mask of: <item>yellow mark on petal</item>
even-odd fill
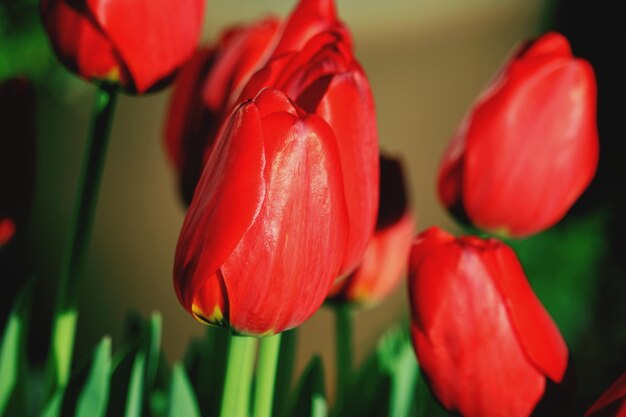
[[[222,325],[224,317],[222,312],[219,306],[215,305],[213,312],[207,317],[202,310],[196,304],[192,304],[192,313],[194,317],[199,321],[205,324],[214,325]]]

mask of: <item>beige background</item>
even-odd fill
[[[340,14],[353,30],[359,57],[371,81],[377,105],[381,147],[404,158],[420,230],[436,223],[452,229],[452,223],[436,202],[434,179],[441,152],[469,104],[515,44],[526,37],[536,34],[542,4],[540,0],[386,0],[339,0]],[[190,336],[201,334],[204,327],[192,319],[178,304],[170,281],[174,250],[184,213],[179,201],[172,170],[167,164],[162,144],[162,130],[169,90],[146,97],[121,97],[113,128],[89,257],[80,290],[79,351],[90,348],[104,332],[118,340],[125,311],[135,309],[146,315],[155,310],[162,311],[164,347],[170,360],[179,360]],[[76,82],[77,87],[57,92],[47,99],[53,107],[41,116],[46,135],[64,138],[58,142],[42,141],[34,229],[38,239],[37,258],[42,270],[54,270],[60,250],[78,170],[93,88]],[[284,15],[294,2],[283,0],[211,0],[208,5],[205,38],[212,39],[227,23],[250,19],[272,10]],[[360,359],[389,324],[407,312],[406,290],[401,288],[381,306],[359,313],[356,323],[357,355]],[[323,309],[302,326],[298,355],[300,367],[315,351],[324,354],[328,369],[333,369],[333,326],[331,313]],[[68,155],[62,161],[49,155]]]

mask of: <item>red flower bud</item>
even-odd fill
[[[256,91],[269,86],[280,89],[307,112],[315,113],[324,119],[334,131],[339,148],[350,223],[348,247],[341,274],[351,273],[361,261],[366,247],[371,238],[375,226],[378,202],[379,162],[378,140],[374,104],[369,83],[361,67],[352,54],[351,45],[346,39],[344,31],[328,31],[315,36],[299,51],[281,55],[272,60],[252,77],[242,93],[241,99],[251,98]]]
[[[196,183],[194,178],[210,153],[214,137],[212,133],[235,104],[254,98],[263,88],[271,87],[283,91],[290,99],[307,112],[316,114],[326,121],[333,131],[339,148],[343,181],[350,221],[349,239],[341,274],[348,274],[359,264],[375,227],[378,199],[378,141],[373,97],[365,74],[353,55],[351,37],[338,20],[331,0],[302,0],[290,17],[279,30],[272,19],[226,35],[213,56],[209,52],[202,58],[207,65],[204,71],[201,63],[194,63],[187,76],[180,81],[180,96],[175,94],[169,117],[167,140],[169,153],[178,168],[187,200],[191,197]],[[201,100],[194,95],[192,86],[202,79],[204,110],[188,111]],[[192,126],[187,134],[183,133],[186,126]],[[195,114],[203,115],[198,119]]]
[[[36,132],[35,91],[32,85],[27,80],[20,78],[14,78],[0,83],[0,124],[3,130],[0,140],[0,248],[9,242],[22,226],[31,205],[34,183],[36,154],[35,150],[36,140]]]
[[[515,54],[473,105],[444,156],[439,173],[438,191],[441,200],[451,211],[459,213],[481,229],[518,237],[530,235],[549,228],[561,219],[590,183],[596,171],[599,147],[596,123],[596,86],[592,68],[587,61],[573,57],[566,38],[556,33],[548,33]]]
[[[556,326],[534,294],[512,249],[495,239],[484,240],[471,236],[457,238],[437,228],[431,228],[418,236],[411,251],[409,271],[409,289],[412,317],[411,333],[418,360],[433,392],[446,408],[457,411],[465,417],[520,417],[529,415],[543,394],[547,377],[557,383],[562,380],[567,366],[567,348]]]
[[[232,28],[224,33],[216,46],[202,50],[183,69],[178,79],[169,110],[165,137],[167,151],[178,173],[184,201],[189,204],[203,167],[208,157],[219,126],[229,115],[235,105],[241,102],[239,98],[244,87],[255,72],[263,67],[271,57],[299,50],[314,36],[329,29],[341,27],[332,0],[301,0],[289,17],[283,23],[273,16],[248,25]],[[261,88],[251,92],[247,98],[254,98]]]
[[[613,384],[593,405],[585,414],[584,417],[626,417],[626,372],[616,381]]]
[[[248,26],[232,29],[226,32],[214,49],[203,48],[197,51],[195,55],[182,69],[177,79],[170,104],[165,133],[166,148],[170,159],[177,170],[184,201],[189,204],[220,125],[227,118],[243,87],[253,73],[264,64],[279,32],[280,26],[277,19],[269,18]]]
[[[243,103],[236,109],[222,129],[209,158],[183,225],[176,253],[174,280],[179,299],[185,308],[201,321],[218,325],[227,325],[239,333],[258,335],[277,333],[299,325],[318,309],[340,269],[346,247],[347,229],[347,213],[337,146],[332,130],[320,117],[303,113],[281,92],[267,88],[253,100]]]
[[[129,92],[142,93],[162,86],[172,75],[193,53],[200,34],[204,12],[204,0],[181,0],[177,1],[161,0],[41,0],[42,18],[53,47],[61,62],[78,75],[88,80],[105,80],[118,82]]]
[[[330,301],[369,304],[379,302],[396,288],[406,274],[407,266],[406,260],[409,254],[414,235],[415,217],[411,212],[407,197],[407,192],[400,161],[380,155],[380,200],[376,230],[366,249],[361,265],[347,278],[336,282],[333,286],[329,294]]]

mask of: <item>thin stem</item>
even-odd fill
[[[54,370],[55,385],[62,387],[67,384],[70,372],[77,316],[77,290],[82,268],[87,251],[105,158],[117,94],[115,85],[102,83],[96,92],[89,135],[86,143],[84,157],[66,242],[64,249],[58,285],[58,289],[52,334],[52,356],[50,360]]]
[[[336,359],[337,363],[336,368],[337,385],[336,390],[336,400],[337,408],[340,408],[346,397],[352,370],[352,334],[351,307],[346,304],[341,304],[334,307],[336,323]]]
[[[259,354],[257,369],[257,377],[255,389],[254,406],[254,417],[271,417],[273,404],[276,375],[281,338],[281,333],[275,335],[263,338],[260,343]]]
[[[257,339],[250,337],[234,335],[230,336],[225,382],[222,400],[220,417],[247,417],[249,409],[249,402],[251,383],[254,367],[254,361]]]

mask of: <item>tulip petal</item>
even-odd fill
[[[207,279],[219,279],[217,272],[228,256],[238,244],[244,234],[258,214],[265,195],[265,187],[263,176],[265,161],[263,154],[263,134],[259,112],[254,104],[246,103],[235,111],[217,141],[198,185],[197,190],[184,222],[176,251],[175,268],[175,285],[179,299],[184,307],[192,311],[193,298]],[[216,283],[212,288],[220,288],[222,284]],[[211,315],[213,311],[207,311],[206,315]]]
[[[205,161],[205,155],[212,145],[220,120],[203,105],[201,93],[197,86],[205,77],[215,58],[215,51],[205,48],[198,50],[192,58],[182,67],[177,79],[171,96],[165,129],[165,144],[168,156],[179,175],[179,181],[184,200],[188,204],[190,203]]]
[[[379,151],[375,112],[372,94],[365,76],[360,69],[356,68],[352,71],[335,75],[329,85],[326,93],[315,112],[330,125],[336,137],[341,160],[350,226],[348,245],[342,273],[347,273],[353,270],[360,262],[366,247],[373,233],[377,217],[379,194]]]
[[[554,57],[545,54],[528,52],[518,61],[511,63],[504,78],[496,89],[475,107],[468,125],[464,161],[463,198],[467,214],[481,228],[517,236],[530,235],[551,226],[561,219],[593,178],[598,161],[598,148],[595,105],[596,95],[593,71],[586,61]]]
[[[507,246],[498,243],[493,247],[483,252],[483,260],[490,271],[490,275],[505,301],[511,320],[521,343],[530,359],[540,371],[557,383],[561,381],[567,368],[568,354],[568,349],[557,327],[534,293],[513,250]]]
[[[204,0],[154,0],[148,1],[140,0],[113,1],[109,0],[85,0],[91,13],[109,39],[127,67],[137,92],[142,93],[170,76],[182,64],[193,55],[200,33],[204,11]]]
[[[51,39],[51,43],[60,61],[70,69],[87,79],[100,79],[115,80],[127,77],[115,54],[112,44],[100,30],[88,17],[85,10],[80,10],[66,0],[42,0],[41,5],[43,23]]]
[[[347,232],[347,219],[336,144],[331,130],[322,120],[314,116],[299,120],[291,111],[273,112],[260,110],[266,115],[263,119],[266,162],[264,176],[267,186],[267,191],[263,205],[253,224],[223,266],[222,271],[230,298],[231,326],[239,332],[253,334],[267,334],[279,332],[299,325],[319,308],[339,270],[343,257]],[[269,95],[276,95],[275,91],[267,90],[256,100],[260,108]],[[280,102],[267,105],[274,110],[280,107]]]
[[[218,55],[215,66],[211,70],[203,85],[203,99],[205,104],[214,111],[228,111],[233,105],[251,76],[266,63],[276,43],[280,27],[280,21],[274,17],[270,17],[243,28],[237,28],[230,31],[224,36],[217,51]],[[254,97],[260,90],[259,88],[249,99]]]
[[[288,52],[300,50],[311,38],[320,33],[331,28],[341,25],[337,17],[334,0],[300,0],[297,6],[292,12],[289,18],[285,23],[281,38],[274,51],[272,56],[276,57]]]
[[[464,417],[528,417],[543,393],[546,379],[528,360],[509,319],[509,314],[500,294],[482,260],[479,252],[473,248],[453,243],[438,244],[430,242],[422,255],[418,242],[414,248],[414,255],[422,261],[412,267],[416,282],[411,291],[413,302],[413,317],[421,317],[422,321],[414,321],[412,327],[413,339],[417,355],[433,390],[442,403],[449,409],[458,410]],[[434,293],[436,300],[430,301]]]
[[[626,397],[626,373],[625,373],[607,389],[585,414],[584,417],[600,417],[604,415],[614,417],[626,417],[626,402],[624,401]]]

